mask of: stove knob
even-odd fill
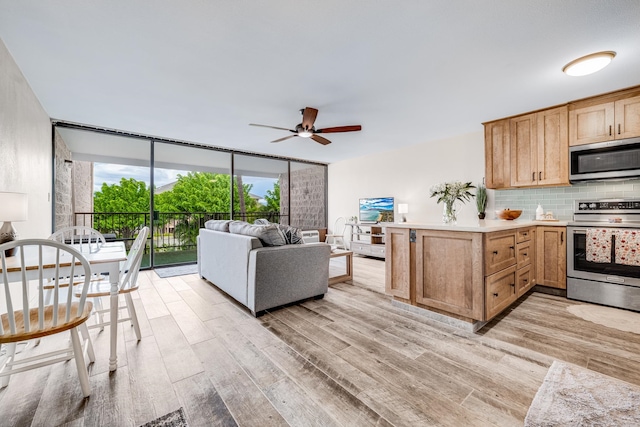
[[[579,209],[582,210],[586,209],[587,208],[587,204],[586,203],[583,203],[579,204]]]
[[[589,203],[589,208],[592,209],[596,209],[596,205],[595,203],[591,203],[590,205]]]

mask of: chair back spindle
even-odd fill
[[[90,265],[84,256],[71,246],[47,239],[24,239],[0,245],[3,249],[18,248],[14,257],[7,257],[4,249],[0,251],[0,263],[2,270],[2,291],[6,307],[6,313],[1,313],[6,320],[7,326],[0,322],[0,338],[7,335],[26,334],[38,332],[70,322],[81,315],[84,310],[86,302],[86,291],[76,298],[70,290],[69,286],[78,274],[90,273]],[[53,300],[50,305],[45,305],[43,285],[49,277],[54,281]],[[38,292],[37,296],[30,298],[30,286],[33,282]],[[45,322],[48,312],[51,316],[50,323]],[[85,275],[85,284],[89,284],[89,276]],[[30,271],[26,270],[30,264]],[[63,290],[67,295],[62,295]]]

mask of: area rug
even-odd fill
[[[640,387],[607,376],[578,366],[558,361],[554,361],[537,393],[525,418],[525,426],[531,427],[552,426],[640,426]]]
[[[141,427],[189,427],[182,407],[177,410],[169,413],[165,415],[140,426]]]
[[[572,305],[566,308],[570,313],[585,320],[611,328],[626,332],[631,332],[636,334],[640,334],[640,313],[633,312],[615,308],[596,305],[585,304],[581,305]]]
[[[158,268],[154,269],[155,273],[161,278],[165,278],[183,275],[193,274],[197,274],[197,264],[192,264],[186,265],[179,266]]]

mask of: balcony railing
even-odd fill
[[[119,212],[115,213],[85,212],[75,213],[75,225],[81,225],[93,227],[105,235],[108,240],[124,241],[128,248],[135,238],[139,230],[146,225],[152,228],[150,239],[153,239],[154,253],[186,251],[191,251],[195,254],[199,229],[204,227],[205,222],[209,220],[228,220],[231,216],[229,212],[161,212],[155,211],[151,222],[150,212]],[[265,218],[271,222],[277,223],[287,220],[287,216],[276,212],[250,212],[248,213],[234,213],[232,219],[253,222],[259,218]]]

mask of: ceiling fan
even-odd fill
[[[295,126],[295,130],[279,127],[257,124],[249,124],[252,126],[257,126],[288,131],[294,134],[270,142],[276,143],[295,137],[311,138],[313,140],[321,144],[326,145],[332,143],[329,140],[319,135],[321,133],[333,133],[359,131],[361,130],[361,125],[342,126],[319,129],[315,129],[313,125],[317,116],[318,110],[310,107],[305,108],[300,110],[302,116],[302,122]]]

